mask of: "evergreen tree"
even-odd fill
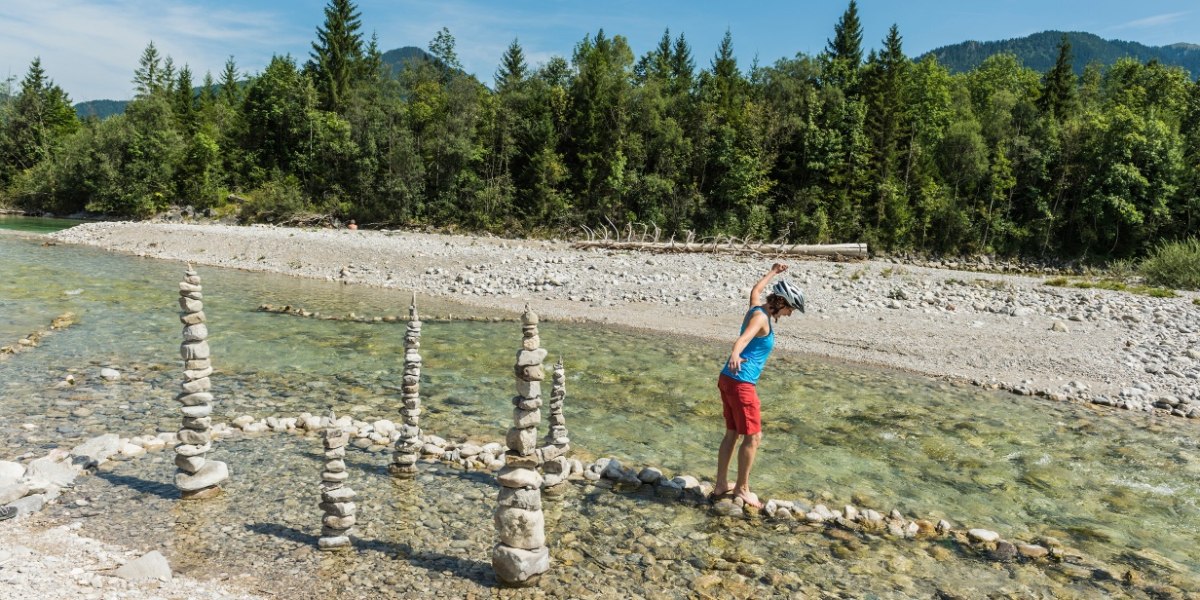
[[[220,84],[220,97],[227,106],[236,106],[241,102],[242,96],[242,90],[238,81],[239,77],[239,73],[232,55],[226,61],[222,72]]]
[[[1064,119],[1072,113],[1077,103],[1076,80],[1072,64],[1071,45],[1068,36],[1064,34],[1060,43],[1058,55],[1055,65],[1045,76],[1039,106],[1044,113],[1060,120]]]
[[[518,40],[514,38],[502,56],[501,63],[495,75],[496,89],[501,92],[508,90],[524,82],[527,76],[528,68],[525,61],[523,50]]]
[[[55,147],[78,128],[79,124],[75,111],[66,93],[48,78],[38,56],[32,62],[21,84],[20,89],[0,125],[2,129],[0,148],[0,184],[8,183],[13,177],[52,157]]]
[[[362,36],[359,32],[361,25],[360,16],[354,3],[349,0],[330,0],[324,9],[325,21],[317,30],[317,40],[311,44],[310,60],[304,70],[311,76],[317,91],[322,109],[338,112],[343,111],[352,86],[364,76],[365,59]]]
[[[153,41],[147,45],[139,59],[139,66],[136,70],[132,81],[135,87],[136,96],[148,96],[160,90],[162,86],[162,77],[163,79],[161,57]]]
[[[195,130],[197,123],[197,100],[192,81],[192,74],[188,66],[184,65],[180,70],[174,88],[174,109],[176,117],[189,135]]]
[[[850,0],[848,7],[835,25],[833,39],[827,40],[827,46],[823,56],[826,62],[824,77],[828,84],[852,93],[856,85],[859,71],[863,61],[862,41],[863,33],[859,18],[856,0]]]

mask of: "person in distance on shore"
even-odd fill
[[[717,480],[712,497],[717,498],[733,493],[751,507],[761,508],[762,504],[749,487],[749,476],[761,438],[761,424],[760,403],[756,390],[756,384],[774,344],[774,331],[771,321],[790,315],[795,311],[805,312],[805,300],[803,291],[785,279],[777,281],[763,304],[758,303],[762,293],[774,277],[787,271],[787,264],[776,263],[753,287],[749,299],[749,309],[743,319],[741,330],[726,364],[719,375],[717,386],[722,400],[726,431],[718,453]],[[742,441],[738,451],[737,478],[735,486],[728,482],[728,472],[735,444],[740,436]]]

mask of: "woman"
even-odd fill
[[[756,283],[750,294],[750,307],[743,320],[740,335],[734,343],[730,356],[718,379],[718,385],[723,405],[726,432],[718,453],[717,483],[713,493],[714,498],[733,493],[747,505],[761,509],[762,503],[749,487],[749,476],[761,438],[760,402],[756,390],[756,383],[774,345],[774,332],[771,321],[790,315],[796,310],[804,313],[805,301],[803,292],[788,281],[782,279],[774,285],[764,304],[759,304],[759,298],[767,285],[775,276],[787,271],[787,264],[775,263],[767,274]],[[738,453],[737,485],[729,485],[728,472],[734,447],[740,435],[742,440]]]

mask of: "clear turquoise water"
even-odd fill
[[[33,217],[0,214],[0,229],[4,229],[35,233],[50,233],[68,228],[83,222],[78,220],[53,218]]]
[[[891,372],[830,364],[797,357],[775,356],[761,382],[766,436],[754,472],[754,486],[766,497],[801,498],[837,507],[848,502],[999,531],[1013,540],[1049,534],[1101,560],[1168,577],[1194,577],[1199,571],[1200,430],[1190,421],[1111,412],[951,385]],[[19,423],[77,424],[86,434],[105,427],[128,434],[175,429],[178,417],[171,399],[179,377],[176,289],[184,265],[69,246],[51,246],[0,236],[0,346],[68,311],[78,314],[80,324],[46,338],[40,347],[0,362],[0,432],[13,432],[8,451],[55,444],[53,436],[20,438]],[[327,313],[407,314],[407,293],[199,266],[217,374],[218,412],[223,415],[317,412],[332,404],[340,411],[371,418],[395,417],[404,325],[323,321],[256,312],[260,303],[289,304]],[[714,379],[726,345],[588,325],[542,323],[542,346],[565,358],[568,375],[567,416],[573,442],[583,455],[613,455],[627,463],[710,477],[723,427]],[[424,429],[444,436],[501,439],[510,416],[511,366],[521,331],[515,323],[427,322],[422,330]],[[46,416],[82,393],[95,413],[89,420]],[[105,387],[94,380],[102,364],[138,372],[136,379]],[[419,296],[419,308],[426,314],[472,314],[472,309]],[[68,394],[52,388],[70,369],[91,377]]]

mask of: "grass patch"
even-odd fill
[[[1179,296],[1174,290],[1167,288],[1137,284],[1131,284],[1113,279],[1083,280],[1072,281],[1065,277],[1059,277],[1043,281],[1044,285],[1059,287],[1072,287],[1080,289],[1100,289],[1124,292],[1160,298],[1171,298]]]
[[[1188,240],[1162,243],[1141,263],[1139,270],[1147,282],[1151,284],[1177,289],[1200,290],[1200,238],[1189,238]]]
[[[1193,304],[1197,306],[1200,306],[1200,298],[1194,298],[1193,300]]]

